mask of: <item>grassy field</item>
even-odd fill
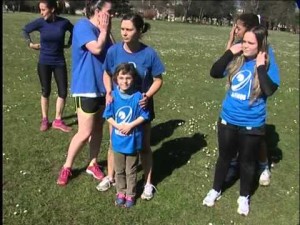
[[[209,77],[210,66],[223,53],[230,28],[183,24],[158,21],[149,21],[153,27],[143,38],[144,42],[154,47],[159,53],[166,66],[163,87],[156,97],[156,118],[153,123],[152,148],[154,152],[154,179],[158,192],[151,201],[144,201],[139,198],[135,207],[129,210],[117,208],[113,205],[115,193],[114,188],[102,194],[95,189],[97,182],[85,173],[85,168],[88,162],[88,149],[86,148],[80,153],[74,164],[73,178],[65,188],[57,187],[56,180],[59,170],[65,159],[68,144],[77,128],[72,98],[68,98],[65,113],[67,124],[73,124],[73,131],[67,134],[56,130],[50,130],[44,133],[39,132],[40,114],[40,89],[36,69],[38,52],[27,48],[21,34],[21,28],[39,14],[13,13],[3,15],[3,181],[3,223],[9,225],[59,225],[86,225],[103,224],[121,225],[125,224],[146,225],[207,225],[236,224],[263,225],[267,224],[278,225],[299,225],[299,36],[282,32],[270,32],[270,38],[281,73],[281,85],[277,92],[268,100],[268,143],[275,165],[272,171],[271,185],[266,188],[258,187],[252,197],[250,214],[245,218],[236,213],[239,190],[239,181],[224,192],[222,199],[212,208],[202,207],[202,201],[212,184],[215,162],[218,154],[215,127],[221,104],[225,91],[225,80],[215,80]],[[108,142],[107,123],[99,161],[106,171],[106,158]],[[54,106],[57,92],[55,82],[53,82],[50,111],[50,120],[54,117]],[[119,29],[120,20],[113,20],[113,32],[117,40],[120,40]],[[70,50],[66,50],[67,65],[70,67]],[[68,17],[74,24],[80,17]],[[139,174],[139,186],[141,187],[142,170]],[[38,41],[38,34],[34,34],[34,39]]]

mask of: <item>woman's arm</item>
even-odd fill
[[[143,93],[143,98],[139,101],[139,105],[143,108],[145,108],[146,107],[148,103],[148,99],[152,97],[159,91],[162,86],[163,82],[162,75],[159,75],[153,78],[153,82],[151,86],[147,92],[145,93]]]
[[[108,14],[106,13],[101,13],[100,15],[98,28],[99,26],[100,33],[96,42],[94,39],[93,41],[89,42],[85,45],[88,50],[93,54],[95,55],[99,55],[101,53],[104,48],[108,37],[110,32],[109,27],[109,20],[110,18]]]

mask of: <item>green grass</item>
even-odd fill
[[[9,225],[63,224],[68,225],[119,224],[148,224],[179,225],[234,224],[265,225],[299,224],[299,36],[282,32],[270,32],[270,41],[274,49],[281,74],[281,85],[277,92],[268,100],[268,125],[270,133],[269,140],[273,152],[282,154],[272,171],[271,187],[265,188],[258,188],[252,198],[250,214],[245,218],[236,213],[239,186],[238,182],[225,192],[222,198],[213,208],[202,207],[202,200],[212,185],[214,166],[217,156],[217,146],[215,124],[225,92],[225,80],[215,80],[209,77],[209,71],[212,64],[223,52],[231,28],[183,24],[158,21],[149,21],[153,27],[143,38],[144,42],[154,47],[159,53],[166,66],[166,73],[163,87],[156,97],[156,118],[153,123],[154,178],[158,189],[154,199],[148,202],[138,199],[135,207],[129,210],[116,208],[113,203],[115,193],[113,189],[101,194],[94,188],[98,183],[84,172],[88,159],[88,151],[87,146],[78,156],[74,164],[75,176],[65,188],[58,187],[55,182],[60,168],[64,162],[69,142],[77,129],[75,124],[72,132],[68,134],[53,130],[43,133],[39,132],[40,112],[40,89],[36,69],[38,52],[28,49],[21,35],[21,29],[26,23],[39,16],[38,14],[23,13],[3,14],[3,132],[3,223]],[[105,168],[108,142],[107,123],[99,161]],[[51,99],[50,118],[54,118],[54,105],[57,92],[55,82],[53,82]],[[66,117],[75,113],[72,99],[68,98],[65,113]],[[113,20],[113,32],[117,40],[120,40],[119,29],[120,20]],[[70,68],[70,50],[66,50],[66,58]],[[68,118],[66,123],[74,123],[76,118]],[[79,17],[67,16],[74,23]],[[141,170],[138,175],[140,181],[142,174]],[[39,40],[36,33],[34,39]]]

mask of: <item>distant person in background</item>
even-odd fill
[[[143,109],[139,104],[139,102],[143,97],[142,93],[136,90],[135,83],[138,77],[137,71],[132,63],[121,63],[116,69],[113,79],[116,82],[117,86],[112,92],[113,101],[106,106],[103,116],[112,126],[111,139],[111,144],[114,157],[115,178],[116,182],[117,196],[115,202],[116,206],[122,206],[129,208],[135,204],[136,196],[137,172],[139,157],[138,152],[142,150],[143,130],[142,123],[149,118],[149,112],[147,109]]]
[[[252,193],[255,174],[257,157],[260,150],[262,140],[265,134],[266,112],[267,98],[273,94],[277,89],[280,81],[279,72],[276,66],[271,68],[269,65],[267,38],[268,33],[265,27],[258,25],[245,32],[242,42],[231,46],[214,64],[211,69],[210,74],[213,78],[222,78],[227,77],[227,92],[223,101],[219,120],[218,121],[218,143],[219,155],[216,164],[213,186],[203,201],[203,205],[211,207],[215,204],[215,201],[221,198],[222,189],[232,158],[239,154],[240,172],[240,195],[237,201],[238,205],[237,212],[242,215],[247,216],[250,209],[250,196]]]
[[[103,180],[104,175],[97,162],[97,159],[101,146],[104,120],[102,114],[105,107],[105,97],[106,93],[103,81],[103,65],[106,55],[108,49],[113,43],[110,37],[111,25],[111,19],[110,15],[112,7],[111,0],[92,0],[87,3],[86,10],[86,18],[80,18],[74,27],[72,46],[72,70],[71,93],[75,100],[78,124],[78,131],[73,137],[69,146],[66,160],[59,173],[57,184],[62,186],[67,184],[71,175],[71,170],[75,159],[79,151],[83,149],[84,146],[88,141],[90,153],[90,160],[86,172],[99,181]]]
[[[39,59],[37,69],[42,91],[41,102],[42,120],[40,126],[40,131],[45,131],[49,129],[50,125],[48,117],[49,105],[49,98],[51,91],[51,84],[52,74],[53,72],[58,90],[58,97],[56,103],[56,110],[55,119],[52,123],[52,128],[67,132],[71,131],[71,127],[68,126],[63,122],[62,117],[66,101],[68,90],[68,83],[67,70],[64,52],[64,48],[69,48],[71,44],[73,29],[72,23],[67,19],[58,16],[59,10],[55,0],[41,0],[39,3],[41,18],[35,20],[26,25],[23,29],[23,34],[30,48],[36,50],[40,51]],[[40,43],[33,43],[29,33],[36,31],[40,33]],[[65,45],[65,34],[68,30],[70,37],[68,43]]]
[[[256,26],[260,25],[260,17],[255,14],[251,13],[245,13],[240,15],[236,18],[236,22],[233,26],[231,30],[229,39],[227,43],[226,50],[230,49],[234,44],[241,43],[245,32]],[[270,184],[271,174],[269,166],[268,155],[268,151],[265,139],[265,137],[262,141],[259,153],[258,164],[259,170],[258,172],[260,176],[259,180],[259,184],[263,186],[267,186]],[[238,155],[231,160],[231,164],[226,178],[226,182],[230,182],[235,179],[238,175],[239,163],[238,159]],[[269,44],[268,46],[269,66],[271,69],[278,70],[277,64],[276,62],[274,53],[272,48]]]

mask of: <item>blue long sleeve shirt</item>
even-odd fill
[[[64,18],[56,16],[54,21],[50,21],[39,18],[31,22],[24,26],[23,31],[23,35],[25,39],[29,42],[31,41],[30,33],[36,31],[40,33],[40,48],[39,63],[47,65],[61,65],[65,64],[64,50],[65,42],[65,34],[68,30],[70,33],[70,37],[68,43],[70,46],[72,38],[73,28],[72,23],[68,20]]]

